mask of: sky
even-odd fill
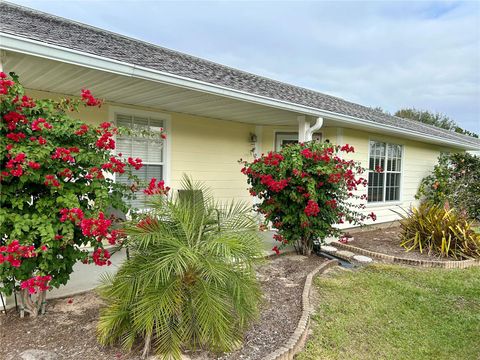
[[[16,3],[106,29],[243,70],[336,96],[371,107],[380,107],[392,113],[401,108],[412,107],[446,114],[466,129],[480,134],[480,1],[461,2],[457,1],[196,1],[133,1],[12,0]]]

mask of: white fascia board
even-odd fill
[[[376,123],[376,122],[338,113],[267,97],[225,87],[148,68],[127,63],[112,59],[30,39],[0,32],[0,49],[44,58],[89,68],[117,74],[171,85],[257,104],[311,116],[330,118],[346,124],[350,124],[390,133],[396,135],[407,136],[423,141],[449,145],[466,150],[478,150],[478,147],[468,144],[436,136],[423,134],[418,132],[398,128],[394,126]]]

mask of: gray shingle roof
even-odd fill
[[[138,40],[52,15],[9,3],[0,2],[0,31],[6,33],[92,54],[205,82],[266,97],[337,113],[420,133],[440,137],[472,146],[480,146],[480,140],[417,122],[381,113],[370,108],[335,97],[311,90],[277,81],[239,70]]]

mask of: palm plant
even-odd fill
[[[125,228],[132,257],[123,263],[116,275],[105,277],[100,293],[108,305],[102,310],[98,326],[98,337],[101,344],[108,345],[120,342],[125,349],[131,350],[140,339],[143,343],[143,356],[147,356],[152,347],[161,358],[180,359],[182,350],[203,348],[215,351],[230,351],[241,343],[243,332],[258,313],[257,307],[261,296],[260,288],[255,273],[255,266],[263,257],[262,244],[257,232],[258,226],[251,214],[251,206],[233,202],[223,205],[214,201],[209,192],[204,186],[184,177],[182,196],[156,196],[152,198],[150,211],[138,222],[130,222]]]

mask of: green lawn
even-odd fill
[[[305,349],[297,358],[301,360],[312,359],[444,359],[480,360],[480,267],[461,270],[421,269],[388,265],[373,265],[357,271],[334,270],[316,279],[315,283],[319,291],[320,302],[313,317],[312,327],[313,333],[309,338]]]

